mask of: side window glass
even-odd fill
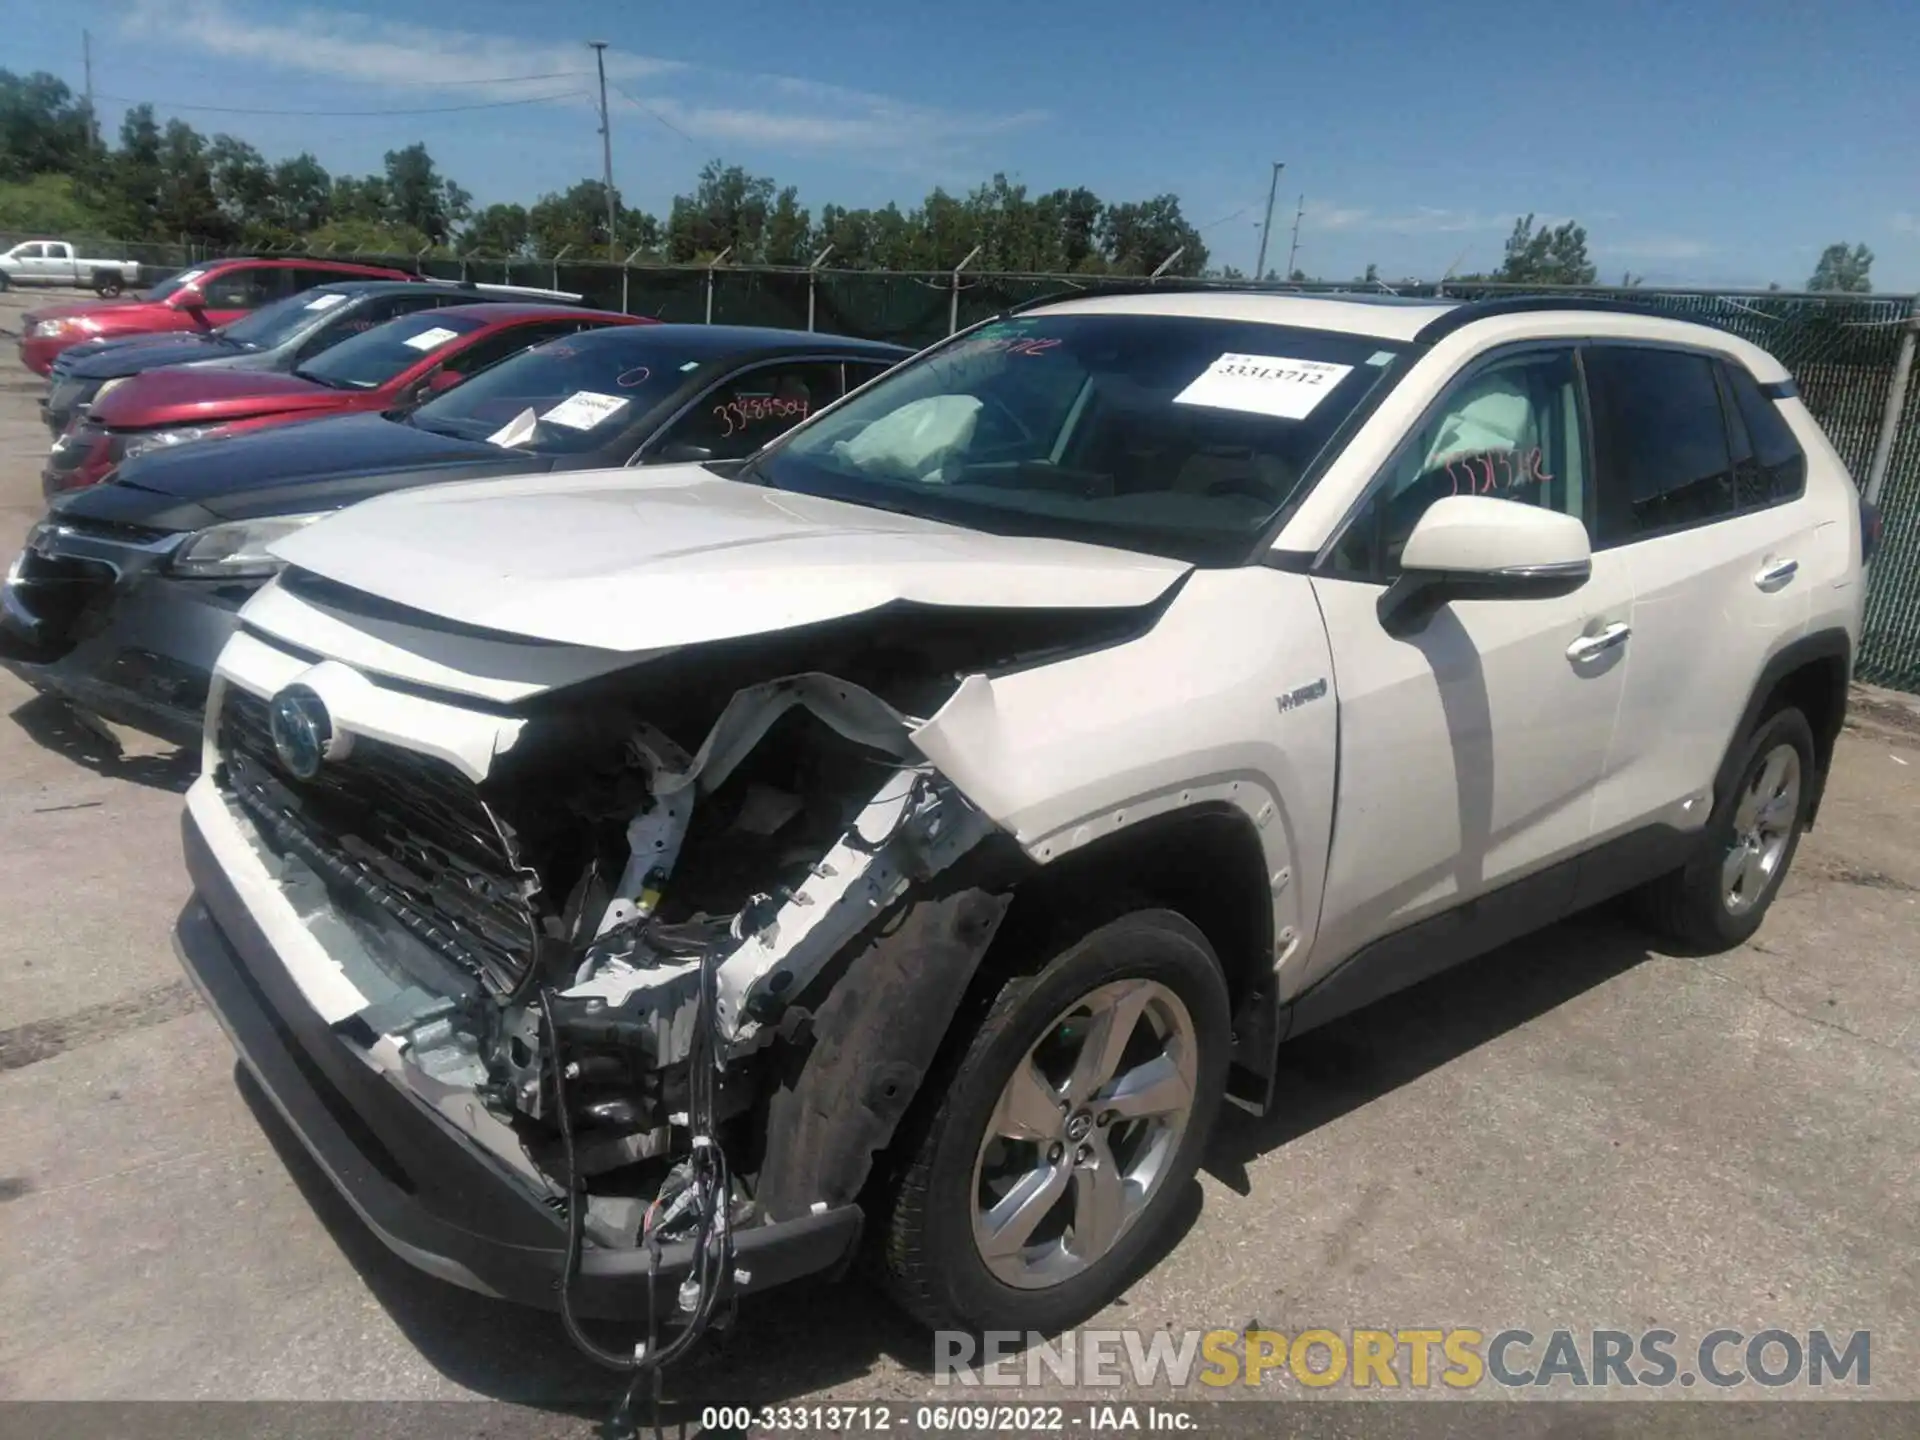
[[[1395,455],[1367,503],[1334,547],[1333,564],[1337,573],[1384,579],[1397,574],[1401,550],[1419,519],[1436,500],[1454,495],[1478,495],[1549,508],[1584,520],[1587,512],[1585,457],[1577,372],[1572,350],[1526,352],[1489,363],[1462,380]]]
[[[1728,440],[1736,510],[1745,511],[1768,504],[1766,477],[1755,456],[1749,431],[1733,398],[1730,379],[1723,364],[1715,366]]]
[[[16,258],[23,259],[39,259],[46,258],[48,248],[44,244],[36,242],[21,246],[16,253]]]
[[[441,367],[441,373],[468,376],[526,348],[570,331],[576,327],[573,321],[556,323],[518,325],[501,331],[448,358]]]
[[[849,361],[844,364],[846,388],[850,391],[885,373],[892,367],[884,363],[857,361]]]
[[[1741,426],[1749,440],[1755,477],[1741,489],[1741,508],[1793,499],[1805,492],[1807,462],[1804,452],[1776,403],[1763,394],[1751,374],[1742,366],[1730,364],[1724,367],[1723,375],[1732,394]]]
[[[276,282],[283,272],[262,267],[245,266],[227,270],[200,282],[207,308],[217,310],[252,310],[285,293]]]
[[[1726,424],[1711,359],[1681,352],[1619,346],[1595,346],[1587,353],[1588,373],[1593,396],[1602,514],[1597,544],[1619,544],[1725,517],[1736,509],[1736,486]]]
[[[660,436],[660,445],[682,444],[707,449],[715,460],[743,458],[841,395],[838,363],[796,362],[758,367],[734,376],[712,389]]]

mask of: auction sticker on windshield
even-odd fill
[[[404,342],[407,346],[423,351],[431,350],[457,337],[459,332],[443,327],[433,327],[414,336]]]
[[[342,293],[327,293],[319,296],[306,304],[303,308],[308,311],[325,311],[345,302],[349,297]]]
[[[629,398],[587,391],[575,393],[543,413],[540,418],[545,421],[583,431],[592,429],[629,405]]]
[[[1348,365],[1254,354],[1224,353],[1174,398],[1174,402],[1293,419],[1305,419],[1354,367]]]

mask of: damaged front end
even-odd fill
[[[305,993],[338,1040],[490,1159],[497,1171],[570,1226],[570,1244],[629,1250],[794,1219],[853,1202],[924,1077],[1028,862],[997,826],[914,748],[913,733],[975,671],[885,655],[865,636],[835,667],[738,684],[770,661],[764,649],[704,657],[681,653],[555,690],[521,705],[459,705],[469,736],[431,748],[391,723],[397,697],[335,660],[312,664],[249,632],[224,657],[210,722],[210,793],[303,933],[278,949]],[[987,654],[1017,661],[1035,647],[1000,636]],[[964,657],[977,662],[983,638],[956,619]],[[725,1155],[719,1195],[704,1155]],[[1083,620],[1047,643],[1084,642]]]

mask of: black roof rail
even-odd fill
[[[1459,301],[1452,308],[1427,323],[1416,335],[1414,343],[1430,345],[1466,326],[1485,319],[1508,315],[1560,311],[1615,313],[1650,318],[1685,319],[1649,305],[1600,297],[1542,294],[1485,300]]]

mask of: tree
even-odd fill
[[[1862,293],[1871,291],[1870,269],[1875,256],[1864,243],[1849,247],[1844,241],[1825,247],[1807,284],[1807,290]]]
[[[350,216],[333,219],[304,238],[308,246],[323,253],[357,254],[406,259],[413,257],[431,244],[428,236],[413,227],[395,224],[376,217]]]
[[[333,223],[353,221],[374,224],[384,223],[390,207],[390,195],[385,178],[381,176],[354,177],[345,175],[332,176],[328,209]]]
[[[798,204],[796,187],[788,186],[779,191],[767,219],[762,245],[762,257],[766,263],[786,265],[806,264],[810,261],[812,253],[812,229],[810,212]]]
[[[160,146],[160,182],[154,220],[160,233],[226,242],[236,238],[239,229],[222,211],[214,189],[206,139],[188,123],[176,119],[168,122]]]
[[[332,177],[311,153],[303,153],[277,163],[272,170],[271,197],[267,212],[270,225],[297,236],[310,233],[326,223],[331,217]]]
[[[1378,265],[1369,261],[1362,276],[1355,278],[1354,285],[1375,286],[1379,283]]]
[[[267,231],[285,232],[275,213],[274,173],[255,147],[231,135],[219,134],[207,146],[206,161],[211,173],[213,192],[221,212],[234,229],[253,237]]]
[[[162,177],[161,136],[151,104],[131,106],[122,119],[118,148],[106,170],[107,203],[115,217],[116,231],[141,238],[165,233],[159,229]]]
[[[747,263],[759,260],[775,192],[773,179],[748,174],[743,168],[712,160],[702,167],[693,195],[676,195],[667,225],[667,255],[676,263],[711,258],[731,249],[733,261]]]
[[[1197,230],[1183,217],[1177,196],[1164,194],[1145,201],[1106,206],[1100,221],[1100,246],[1111,270],[1124,274],[1148,274],[1184,247],[1184,252],[1167,273],[1183,276],[1197,276],[1204,270],[1209,253]]]
[[[38,174],[75,174],[93,155],[91,117],[85,105],[74,98],[67,84],[53,75],[38,71],[22,77],[0,68],[0,179],[23,180]]]
[[[526,213],[527,243],[534,254],[552,257],[569,245],[571,254],[580,258],[603,258],[609,253],[606,188],[601,180],[582,180],[566,191],[544,194]],[[655,251],[660,246],[659,225],[654,216],[622,206],[617,189],[614,198],[619,229],[612,247],[623,258],[634,250]],[[503,209],[495,205],[489,213]]]
[[[1493,278],[1504,282],[1534,284],[1591,285],[1598,271],[1588,258],[1586,230],[1570,219],[1557,227],[1534,230],[1534,214],[1516,220],[1506,245],[1504,262]]]
[[[476,215],[463,233],[462,244],[467,253],[480,252],[504,258],[518,258],[528,251],[532,231],[528,208],[517,203],[497,203],[488,206]]]
[[[417,142],[404,149],[385,153],[385,218],[392,224],[417,230],[437,245],[450,243],[454,229],[471,215],[471,195],[457,184],[440,176],[424,144]]]

